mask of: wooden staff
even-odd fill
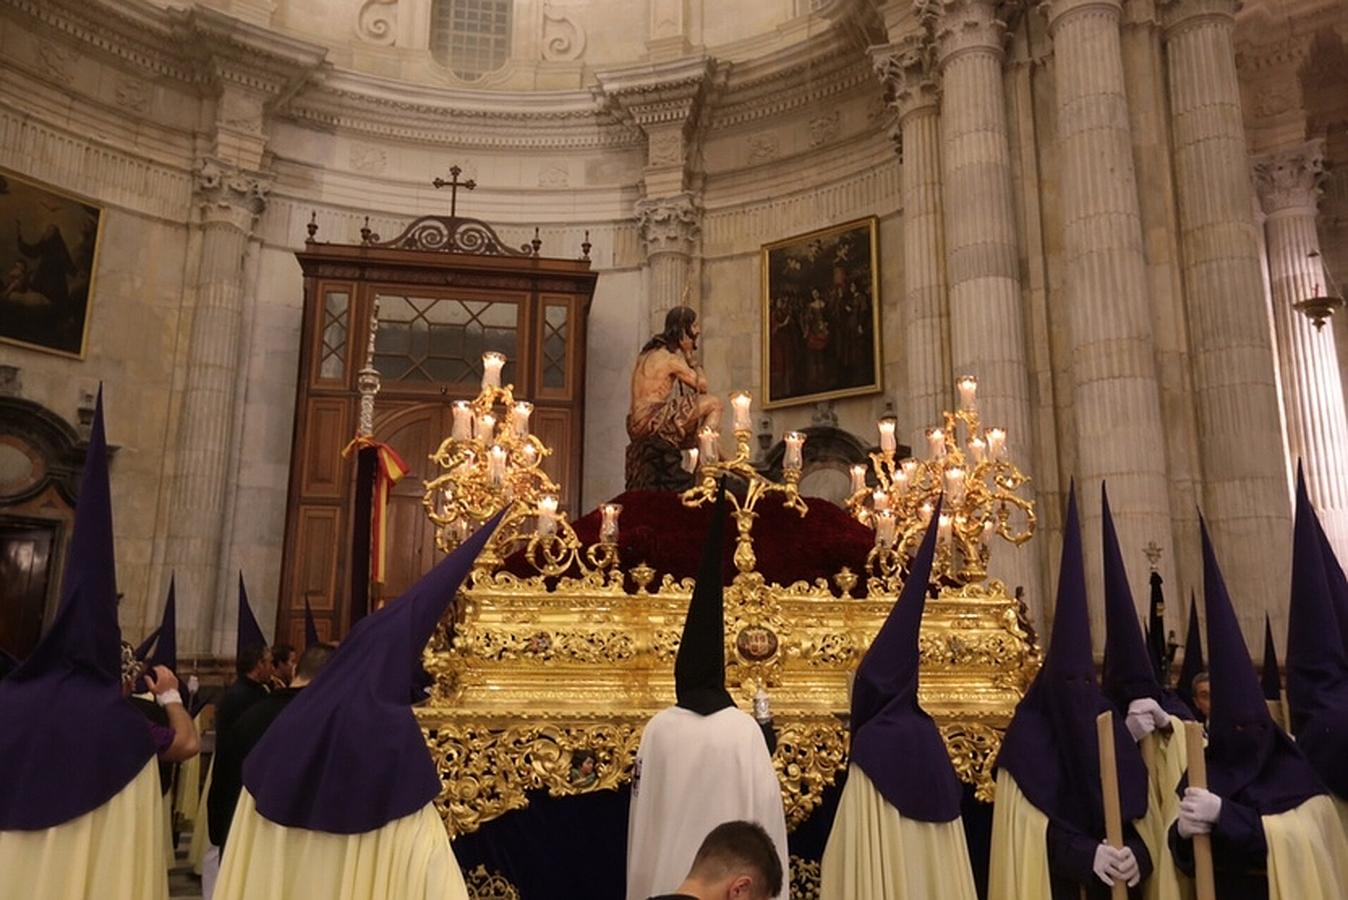
[[[1114,738],[1113,713],[1106,711],[1097,716],[1097,732],[1101,783],[1107,843],[1116,850],[1124,847],[1120,799]],[[1111,900],[1128,900],[1128,889],[1126,883],[1116,879],[1111,886]]]
[[[1210,834],[1195,834],[1192,839],[1194,852],[1196,895],[1197,900],[1215,900],[1216,895]],[[1185,723],[1185,730],[1188,770],[1188,783],[1191,787],[1207,789],[1206,763],[1202,725],[1192,721]]]

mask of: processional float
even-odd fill
[[[416,710],[445,786],[437,802],[452,836],[467,834],[506,812],[526,807],[533,791],[560,797],[615,788],[630,780],[643,724],[674,700],[673,663],[693,584],[624,551],[622,508],[613,502],[573,523],[558,507],[559,488],[540,466],[550,449],[528,427],[532,407],[499,379],[505,358],[487,353],[480,395],[454,403],[452,432],[435,451],[423,501],[441,551],[448,552],[501,507],[509,510],[459,598],[456,610],[427,648],[423,663],[434,678],[429,701]],[[921,634],[920,701],[937,722],[957,773],[986,802],[993,797],[992,769],[1005,727],[1040,663],[1039,651],[1020,602],[986,572],[995,539],[1019,545],[1034,534],[1035,509],[1017,493],[1028,480],[1007,456],[1005,430],[982,426],[973,377],[959,380],[960,408],[929,430],[925,458],[900,460],[893,419],[879,422],[880,447],[853,470],[846,525],[874,528],[874,541],[863,561],[811,581],[777,584],[759,567],[754,525],[764,516],[789,517],[784,539],[806,554],[836,505],[800,496],[803,434],[787,433],[782,481],[771,480],[752,462],[749,394],[732,394],[735,452],[722,459],[716,432],[701,434],[691,487],[678,496],[685,509],[709,504],[719,479],[726,477],[736,526],[733,579],[725,589],[727,685],[741,708],[763,715],[769,702],[778,740],[774,755],[790,828],[806,820],[846,765],[850,675],[888,615],[939,494],[945,492],[939,548]],[[671,536],[700,547],[702,533]]]

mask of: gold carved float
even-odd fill
[[[617,511],[606,510],[599,543],[586,547],[550,499],[557,493],[536,465],[546,449],[525,438],[516,415],[506,434],[463,427],[431,458],[447,471],[427,481],[427,508],[448,549],[474,524],[508,503],[512,511],[460,596],[451,646],[442,628],[426,651],[424,662],[436,683],[418,715],[445,787],[437,803],[452,836],[470,833],[498,816],[526,806],[531,791],[563,796],[616,788],[630,779],[642,729],[651,716],[674,701],[673,662],[693,585],[691,579],[656,578],[644,561],[619,560],[616,538]],[[807,508],[796,490],[801,473],[788,465],[784,484],[767,481],[749,464],[749,431],[738,430],[735,453],[723,462],[705,460],[684,504],[706,503],[723,474],[739,481],[731,513],[737,523],[736,576],[725,592],[727,683],[742,710],[769,696],[778,742],[774,757],[791,828],[806,820],[846,765],[849,678],[895,602],[905,567],[903,542],[877,541],[884,563],[863,574],[840,570],[830,582],[772,584],[756,569],[751,537],[756,501],[779,492],[788,508]],[[1012,712],[1038,667],[1040,656],[1020,605],[996,579],[946,579],[926,606],[921,639],[920,703],[937,721],[957,773],[985,801],[993,795],[991,767]],[[481,422],[494,402],[506,400],[509,389],[490,384],[472,410],[473,421]],[[507,572],[503,561],[521,549],[537,574]],[[986,511],[945,509],[954,514],[1006,516],[971,489]],[[528,472],[513,472],[515,447],[533,446],[518,462]],[[940,468],[952,464],[948,453],[919,465]],[[921,481],[938,487],[949,483],[937,470]],[[472,511],[470,523],[455,518],[454,508]],[[904,535],[907,523],[885,534]],[[509,410],[487,422],[508,420]]]

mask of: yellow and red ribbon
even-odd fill
[[[392,447],[369,436],[357,436],[342,450],[342,457],[347,458],[352,451],[372,447],[378,451],[371,508],[370,538],[371,566],[371,582],[382,584],[385,580],[386,568],[386,547],[387,507],[389,492],[408,472],[407,465]]]

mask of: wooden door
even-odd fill
[[[0,649],[17,659],[23,659],[32,651],[40,638],[46,610],[46,600],[51,579],[58,524],[0,516]]]

